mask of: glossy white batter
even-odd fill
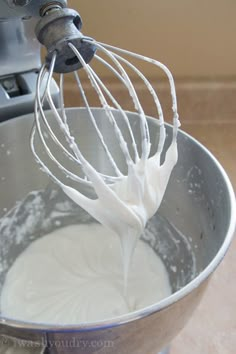
[[[167,273],[161,260],[148,245],[142,241],[138,241],[131,264],[127,292],[127,296],[124,296],[123,285],[123,278],[122,255],[119,237],[99,224],[76,225],[63,228],[41,238],[33,243],[18,257],[8,273],[1,297],[1,306],[2,314],[6,316],[27,321],[42,322],[61,324],[75,324],[112,318],[148,306],[169,295],[171,291]]]

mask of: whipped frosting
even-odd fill
[[[135,249],[129,273],[129,279],[126,296],[123,291],[123,278],[122,257],[119,237],[113,232],[98,224],[93,223],[88,225],[74,225],[59,229],[33,242],[16,260],[7,275],[1,298],[1,315],[26,321],[60,324],[75,324],[110,319],[151,305],[169,295],[171,291],[167,272],[161,260],[147,243],[139,240]]]

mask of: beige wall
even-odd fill
[[[119,46],[151,56],[166,63],[170,68],[176,77],[193,77],[202,78],[206,77],[217,78],[227,77],[231,78],[236,75],[236,0],[230,0],[114,0],[68,0],[69,6],[76,8],[80,13],[84,21],[83,32],[99,40]],[[153,75],[153,71],[147,68],[146,73]]]

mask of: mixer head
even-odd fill
[[[54,69],[55,72],[60,73],[65,73],[72,72],[81,68],[82,66],[77,56],[76,57],[68,44],[70,43],[74,45],[80,53],[87,64],[93,58],[96,48],[91,42],[85,42],[86,37],[80,32],[82,25],[82,21],[80,15],[74,10],[60,7],[58,4],[50,4],[42,9],[41,12],[42,17],[36,27],[36,35],[38,39],[47,49],[46,63],[49,66],[55,51],[57,54]]]
[[[82,42],[83,35],[80,31],[82,24],[81,18],[76,11],[66,8],[67,0],[0,0],[0,36],[1,40],[0,63],[0,121],[32,112],[34,107],[35,90],[38,72],[41,66],[40,45],[35,36],[35,27],[39,41],[47,47],[48,52],[46,60],[49,67],[53,52],[57,51],[57,58],[55,68],[55,72],[68,72],[76,70],[80,68],[80,64],[67,44],[68,42],[73,43],[80,52],[86,62],[90,61],[94,55],[95,49],[93,45]],[[59,94],[57,84],[52,80],[51,85],[53,99],[57,106]]]
[[[36,25],[35,32],[39,42],[47,48],[48,53],[46,59],[47,63],[49,64],[52,58],[53,52],[57,51],[57,59],[55,65],[55,72],[62,73],[71,72],[80,68],[81,66],[77,58],[73,54],[68,46],[69,42],[75,45],[75,46],[80,52],[86,62],[88,62],[92,59],[96,49],[92,44],[83,42],[83,35],[80,31],[82,24],[81,16],[75,11],[66,7],[68,1],[64,0],[58,0],[54,1],[46,0],[0,0],[0,21],[5,23],[11,21],[11,27],[14,27],[17,21],[21,20],[21,25],[33,18],[34,18],[34,26],[37,18],[41,18]],[[12,72],[23,71],[21,68],[11,68]],[[14,43],[14,36],[10,37],[8,43],[11,47],[11,41],[13,40],[12,47]],[[28,41],[30,42],[34,39],[30,30]],[[18,36],[20,32],[25,32],[23,26],[21,29],[17,28]],[[30,47],[29,49],[29,53],[25,53],[26,59],[30,52]],[[3,35],[7,37],[7,32],[4,31]],[[19,67],[19,66],[16,61],[16,66]],[[1,62],[1,54],[0,56],[0,64]],[[38,64],[34,68],[35,70],[38,65]],[[1,68],[0,70],[0,77],[1,75]]]
[[[65,8],[67,4],[67,0],[48,1],[50,0],[0,0],[0,40],[1,44],[0,57],[0,122],[7,119],[33,112],[34,106],[35,91],[38,71],[41,67],[40,44],[35,37],[35,27],[40,18],[40,13],[49,3],[57,5],[61,8]],[[52,81],[53,96],[54,102],[58,102],[58,88],[55,82]]]

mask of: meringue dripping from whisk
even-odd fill
[[[165,65],[153,59],[99,42],[84,36],[81,42],[95,48],[92,62],[96,61],[118,80],[125,89],[134,107],[138,124],[138,131],[130,119],[127,111],[122,108],[118,98],[110,91],[101,78],[83,56],[80,49],[71,41],[67,41],[67,46],[71,52],[70,56],[77,58],[81,68],[78,72],[74,71],[75,81],[86,111],[88,119],[88,124],[95,132],[99,149],[90,142],[95,151],[102,151],[103,156],[107,161],[109,168],[99,169],[86,159],[86,152],[81,149],[80,143],[70,130],[70,123],[64,103],[64,75],[60,74],[60,99],[59,110],[54,104],[50,90],[50,85],[57,63],[58,51],[54,50],[49,64],[48,59],[39,72],[35,105],[35,125],[32,131],[31,140],[32,151],[42,170],[50,176],[72,200],[83,208],[102,224],[119,235],[123,251],[125,275],[125,284],[127,284],[128,271],[131,258],[137,241],[141,235],[149,218],[155,214],[161,203],[172,171],[178,159],[177,138],[178,128],[180,124],[177,111],[177,102],[174,81],[171,73]],[[126,57],[147,63],[163,70],[169,80],[173,114],[173,130],[171,142],[166,153],[164,147],[166,140],[166,134],[163,111],[159,98],[151,83],[134,63],[126,59]],[[128,71],[133,73],[144,85],[153,101],[157,112],[159,131],[159,138],[156,150],[151,152],[151,142],[147,116],[141,104],[132,79],[128,76]],[[101,104],[103,115],[102,122],[95,117],[94,111],[89,104],[89,99],[80,77],[82,70],[86,75]],[[35,142],[36,133],[43,148],[51,162],[57,168],[52,170],[44,160],[45,156],[39,154]],[[112,139],[103,136],[102,125],[107,125],[112,133]],[[80,189],[81,185],[94,191],[93,197],[87,195]],[[44,106],[45,99],[49,104],[51,113],[45,112]],[[119,152],[114,155],[113,145],[116,141],[119,147]],[[69,168],[64,158],[74,165],[75,169]],[[125,170],[120,164],[120,160],[125,161]],[[61,173],[65,176],[67,180],[61,179]],[[54,119],[48,119],[49,115]],[[121,123],[125,129],[121,129]],[[57,129],[53,129],[56,123]],[[80,120],[78,115],[78,125]]]

